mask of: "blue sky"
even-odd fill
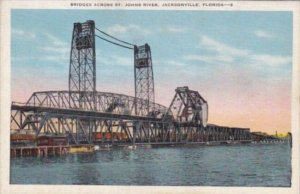
[[[216,124],[232,125],[236,123],[242,127],[250,127],[260,130],[266,130],[267,126],[271,126],[272,130],[276,129],[285,131],[290,129],[290,105],[292,58],[292,12],[286,12],[190,11],[153,11],[63,10],[12,10],[12,101],[25,101],[34,91],[67,89],[71,36],[74,22],[83,22],[87,20],[94,20],[98,28],[123,40],[139,45],[147,43],[151,46],[154,70],[156,102],[169,106],[176,87],[186,85],[200,93],[209,102],[210,114],[209,121]],[[97,90],[134,95],[133,53],[131,50],[123,49],[96,39],[97,59]],[[276,124],[268,123],[278,117],[280,121]],[[236,122],[243,119],[244,123]]]

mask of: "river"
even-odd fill
[[[138,148],[135,150],[115,149],[86,154],[71,154],[63,156],[53,156],[39,158],[35,157],[11,158],[10,179],[10,184],[59,184],[68,185],[72,184],[113,185],[152,185],[205,186],[258,186],[287,187],[291,187],[291,149],[287,143],[280,144],[262,144],[211,146],[179,147],[147,148]]]

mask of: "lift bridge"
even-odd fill
[[[94,21],[89,20],[83,23],[74,23],[71,47],[69,71],[69,89],[64,91],[48,91],[34,92],[26,103],[11,102],[11,130],[32,132],[37,136],[46,134],[67,136],[70,144],[94,144],[109,143],[113,144],[122,143],[130,144],[141,143],[179,143],[239,140],[249,140],[250,136],[249,129],[223,127],[207,124],[208,116],[208,105],[206,101],[197,91],[193,91],[186,87],[177,87],[174,97],[169,107],[155,103],[154,86],[151,51],[149,44],[138,46],[121,40],[104,32],[96,27]],[[105,92],[96,91],[96,58],[95,37],[112,44],[126,49],[133,50],[134,56],[135,96]]]

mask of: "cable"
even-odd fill
[[[110,37],[111,38],[126,44],[133,46],[136,46],[133,44],[129,43],[125,41],[123,41],[106,33],[102,31],[95,27],[95,29],[99,31],[99,32],[104,34]]]
[[[103,40],[116,45],[121,47],[129,49],[134,49],[131,47],[129,47],[116,43],[104,38],[97,35],[94,35],[97,37]]]

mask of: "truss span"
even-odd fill
[[[25,104],[14,102],[12,104],[18,105],[22,105],[34,107],[44,107],[62,109],[69,109],[100,112],[124,115],[131,115],[136,116],[149,117],[162,118],[167,111],[167,107],[159,104],[155,104],[152,110],[148,113],[144,111],[135,112],[135,103],[146,103],[141,99],[137,99],[131,96],[121,94],[106,92],[83,92],[86,94],[82,97],[82,92],[74,91],[41,91],[39,92],[34,92],[29,99]],[[81,97],[88,98],[83,101]],[[82,106],[82,102],[85,102],[84,106]],[[90,98],[93,99],[95,100],[90,100]]]

